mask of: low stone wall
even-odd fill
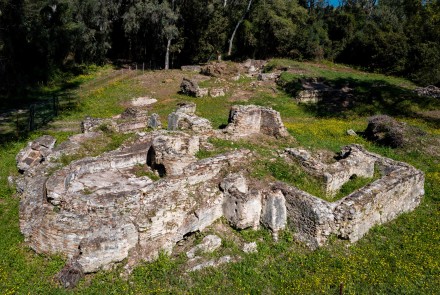
[[[375,225],[384,223],[393,219],[401,213],[413,210],[419,205],[424,194],[424,173],[409,165],[396,161],[366,151],[353,144],[343,150],[356,150],[359,157],[370,159],[368,162],[378,165],[381,171],[382,177],[370,184],[335,202],[324,201],[294,187],[279,183],[274,187],[281,191],[285,196],[289,222],[296,233],[297,238],[307,243],[310,247],[315,248],[324,244],[331,233],[354,243],[367,233],[369,229]]]
[[[328,164],[323,163],[314,157],[307,151],[303,149],[297,149],[289,148],[285,150],[286,154],[291,157],[296,158],[304,168],[309,173],[322,178],[325,183],[326,196],[333,197],[341,187],[354,176],[357,176],[369,178],[373,177],[374,173],[376,158],[369,155],[361,146],[355,145],[345,147],[341,154],[339,160],[334,163]]]

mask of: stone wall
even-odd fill
[[[288,136],[288,133],[282,122],[279,112],[276,111],[270,108],[252,105],[236,105],[231,107],[229,115],[228,124],[224,131],[229,134],[235,137],[245,137],[254,134],[260,133],[276,137],[284,137]]]
[[[276,188],[282,191],[285,198],[289,221],[298,238],[313,248],[323,245],[331,233],[354,242],[364,236],[372,226],[390,221],[403,212],[408,212],[415,209],[419,205],[424,194],[424,173],[409,165],[383,157],[366,151],[357,145],[352,145],[343,149],[342,153],[355,150],[359,158],[368,159],[367,163],[378,165],[381,171],[382,177],[347,196],[335,202],[328,202],[317,198],[299,189],[282,184],[277,184]]]

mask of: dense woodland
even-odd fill
[[[286,57],[299,60],[326,60],[353,65],[367,70],[406,77],[421,85],[433,84],[440,85],[440,0],[341,0],[339,6],[334,7],[324,0],[0,0],[0,77],[2,92],[12,94],[18,90],[37,83],[46,83],[62,72],[71,71],[79,72],[84,64],[100,64],[108,62],[135,62],[154,69],[165,68],[174,68],[184,64],[205,63],[218,58],[240,60],[248,58],[263,59],[271,57]]]

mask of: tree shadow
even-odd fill
[[[315,103],[300,103],[301,107],[306,111],[313,114],[318,117],[338,118],[345,118],[355,116],[369,116],[377,114],[387,114],[393,116],[401,116],[422,118],[419,113],[422,110],[434,110],[440,108],[440,100],[430,97],[424,97],[420,96],[408,89],[397,86],[383,80],[364,80],[352,78],[339,78],[333,79],[317,78],[315,85],[323,85],[321,90],[318,88],[319,97]],[[304,79],[297,79],[283,85],[284,90],[291,96],[298,100],[301,91],[307,90],[304,83]],[[438,126],[440,121],[431,118],[427,122]]]

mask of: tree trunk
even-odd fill
[[[172,39],[170,38],[171,39],[167,39],[167,44],[165,58],[165,70],[168,70],[169,68],[169,57],[170,47]]]
[[[242,17],[238,22],[235,27],[230,39],[229,40],[228,56],[230,56],[232,53],[232,49],[233,41],[235,37],[235,35],[240,25],[244,20],[246,15],[249,11],[253,0],[249,0],[248,5]]]

